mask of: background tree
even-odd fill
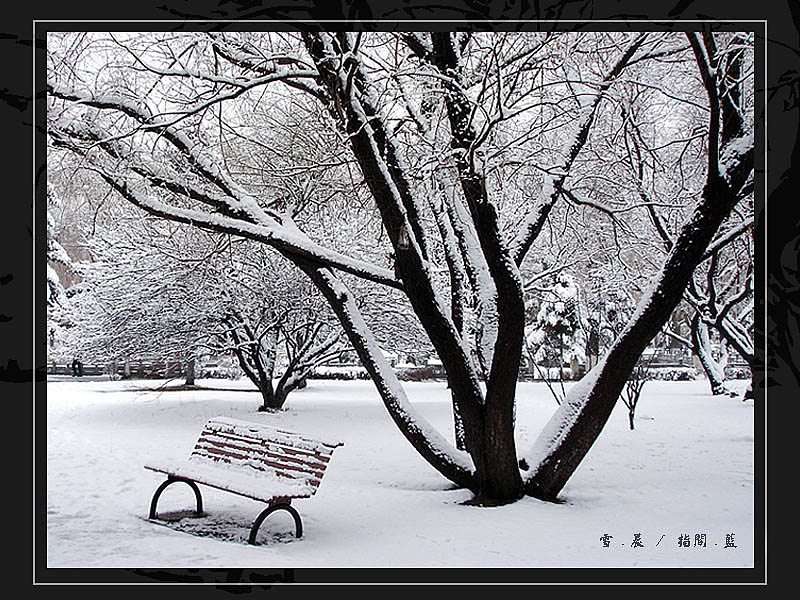
[[[703,273],[697,274],[686,294],[687,301],[695,311],[692,320],[692,344],[707,373],[714,372],[708,377],[712,384],[712,394],[725,393],[726,389],[719,385],[720,376],[724,376],[725,346],[731,346],[747,364],[751,371],[750,388],[752,392],[752,376],[757,368],[753,337],[754,318],[753,309],[753,257],[751,252],[737,254],[735,246],[740,244],[730,244],[727,248],[713,250]],[[715,331],[718,335],[721,354],[719,364],[712,355],[709,340],[709,330]],[[745,247],[750,246],[752,239],[748,231],[740,241]],[[703,282],[698,285],[698,278]]]
[[[118,230],[107,229],[91,243],[93,260],[80,265],[84,299],[79,316],[81,325],[76,330],[83,353],[117,361],[148,355],[178,358],[191,363],[204,354],[234,355],[242,369],[262,395],[262,410],[280,410],[290,392],[303,386],[312,368],[337,356],[341,350],[341,333],[300,274],[274,257],[268,249],[222,235],[208,234],[158,219],[124,219]]]
[[[632,432],[635,428],[635,414],[645,383],[653,377],[650,368],[653,357],[643,357],[639,360],[629,376],[621,395],[621,399],[628,411],[628,417],[629,427]]]
[[[579,307],[579,290],[573,278],[567,273],[558,273],[552,286],[544,290],[534,320],[526,330],[525,342],[536,369],[541,372],[540,365],[546,368],[544,379],[559,405],[563,399],[565,393],[563,383],[565,379],[564,368],[565,364],[569,364],[571,369],[586,365],[586,342],[583,337],[583,332]],[[561,390],[560,394],[550,386],[550,367],[556,367],[558,371],[558,380]],[[573,371],[569,379],[580,378],[582,373]]]
[[[73,261],[56,237],[55,220],[52,213],[60,204],[60,198],[52,185],[48,185],[47,192],[48,209],[47,214],[47,237],[46,241],[47,271],[47,299],[48,321],[50,328],[48,334],[50,347],[54,346],[56,333],[71,325],[69,300],[63,283],[56,269],[57,265],[66,270],[71,270]]]
[[[696,316],[689,321],[689,335],[685,337],[670,329],[669,334],[687,345],[698,358],[708,378],[714,394],[725,393],[724,368],[713,355],[709,327],[713,330],[747,362],[752,372],[756,369],[750,316],[752,309],[753,247],[752,229],[754,216],[752,186],[744,187],[737,203],[716,239],[709,245],[685,292],[685,300]],[[675,218],[675,203],[670,203],[670,196],[680,198],[698,187],[697,176],[703,174],[693,156],[702,156],[720,149],[713,139],[707,141],[702,130],[668,149],[658,140],[658,136],[647,132],[647,121],[633,108],[626,126],[630,140],[627,147],[627,164],[636,183],[639,196],[648,206],[650,225],[660,238],[665,253],[672,249],[677,225]],[[726,91],[716,99],[720,103],[719,122],[715,125],[718,136],[730,138],[738,132],[752,128],[753,87],[747,76],[752,72],[752,57],[748,51],[752,41],[746,34],[731,34],[719,37],[723,47],[717,48],[713,40],[708,44],[719,56],[711,59],[720,69]],[[698,44],[694,44],[696,51],[701,49]]]

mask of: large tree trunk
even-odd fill
[[[452,396],[464,427],[464,441],[476,470],[469,484],[481,502],[507,501],[520,497],[522,490],[513,437],[513,406],[521,343],[524,313],[520,289],[508,295],[505,306],[514,308],[520,319],[506,319],[499,327],[495,356],[506,357],[493,366],[485,400],[465,344],[450,316],[446,314],[432,283],[416,212],[416,205],[399,158],[367,93],[362,88],[366,79],[358,62],[345,62],[351,77],[343,77],[344,71],[336,70],[337,45],[339,51],[349,51],[347,37],[343,35],[304,34],[306,45],[320,72],[327,89],[336,102],[331,107],[332,115],[339,120],[347,131],[352,149],[379,211],[394,249],[396,270],[403,282],[405,293],[446,369]],[[496,226],[495,206],[486,202],[475,208],[483,222]],[[368,364],[373,359],[360,355],[365,367],[373,374]],[[499,262],[506,258],[496,251],[493,257]],[[407,422],[400,421],[401,429],[410,427]],[[357,351],[359,345],[348,332]],[[516,267],[511,260],[504,267]],[[502,290],[498,289],[498,297],[504,297]],[[382,376],[376,382],[380,389]]]
[[[514,410],[516,395],[516,385],[521,361],[525,313],[521,278],[508,246],[504,244],[496,208],[489,200],[484,178],[475,168],[471,154],[477,136],[470,121],[471,105],[458,85],[445,84],[445,99],[453,146],[457,150],[455,159],[462,191],[474,223],[479,243],[496,288],[495,304],[498,318],[496,335],[488,377],[482,419],[484,426],[482,434],[486,458],[485,482],[478,494],[477,502],[511,501],[519,498],[523,492],[514,437]],[[432,37],[434,61],[440,71],[458,80],[458,61],[450,34],[433,33]]]

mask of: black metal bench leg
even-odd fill
[[[183,482],[190,486],[193,490],[196,498],[197,508],[196,512],[199,514],[203,511],[202,499],[200,491],[197,485],[191,480],[177,478],[168,476],[166,481],[162,483],[156,491],[152,499],[150,506],[149,519],[155,519],[157,514],[156,508],[158,500],[165,489],[174,482]]]
[[[257,533],[262,523],[269,515],[278,510],[284,510],[290,513],[294,520],[296,527],[296,537],[302,537],[302,523],[298,512],[293,507],[286,503],[272,504],[266,509],[260,513],[254,522],[249,535],[249,544],[255,545]]]

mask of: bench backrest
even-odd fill
[[[208,460],[218,464],[225,463],[233,467],[272,472],[289,482],[308,485],[313,495],[320,484],[333,452],[342,442],[327,442],[316,440],[300,434],[259,424],[222,417],[216,417],[207,422],[191,455],[192,460]]]

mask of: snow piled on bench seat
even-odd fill
[[[203,459],[192,457],[182,464],[147,464],[144,468],[178,477],[192,480],[198,483],[224,490],[257,500],[266,501],[279,497],[296,498],[313,496],[317,489],[307,480],[292,480],[284,477],[280,477],[273,472],[231,465],[226,463],[215,464]]]
[[[327,452],[331,452],[335,447],[342,446],[344,442],[331,440],[321,440],[308,437],[301,434],[257,423],[239,420],[227,417],[216,417],[209,420],[205,427],[215,430],[222,430],[242,436],[281,443],[297,448],[313,452],[318,450],[321,445],[331,447]]]

